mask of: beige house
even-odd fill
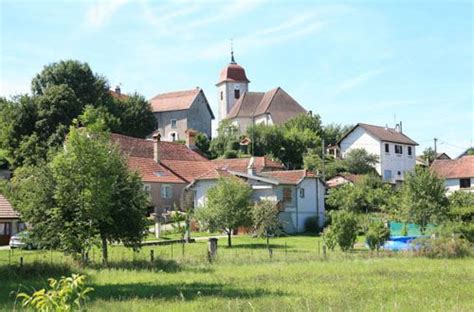
[[[204,134],[211,139],[212,132],[211,127],[211,123],[214,118],[214,115],[202,89],[197,87],[195,89],[158,94],[150,100],[151,108],[155,116],[157,123],[157,129],[161,136],[161,141],[172,141],[185,140],[186,136],[186,129],[193,129]]]
[[[0,246],[4,245],[8,245],[11,236],[24,229],[24,224],[20,221],[20,217],[19,213],[15,211],[9,201],[0,193]]]

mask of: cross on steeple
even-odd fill
[[[236,64],[234,56],[233,47],[233,39],[231,39],[231,64]]]

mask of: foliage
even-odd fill
[[[474,193],[461,191],[457,191],[449,196],[449,210],[447,214],[447,219],[445,220],[440,228],[440,232],[448,234],[459,234],[470,242],[474,243]]]
[[[44,289],[39,290],[30,295],[23,293],[18,293],[17,298],[22,300],[22,308],[31,309],[35,311],[43,311],[47,312],[51,311],[64,312],[77,310],[84,310],[86,307],[86,301],[89,299],[88,294],[95,289],[85,286],[86,275],[71,274],[73,275],[70,277],[63,277],[58,280],[52,278],[48,279],[49,288],[48,290]]]
[[[228,235],[228,246],[231,247],[231,236],[232,230],[242,226],[248,226],[252,224],[251,216],[250,197],[252,191],[248,184],[235,177],[224,177],[219,179],[218,183],[207,191],[207,198],[204,207],[197,209],[196,214],[197,219],[212,231],[219,229],[225,231]]]
[[[433,148],[429,147],[427,147],[423,152],[422,157],[426,163],[431,164],[436,158],[436,153]]]
[[[324,243],[327,247],[329,250],[334,251],[334,250],[337,245],[337,237],[334,230],[331,226],[329,226],[325,228],[323,232],[323,239]]]
[[[238,151],[234,150],[226,150],[223,156],[224,159],[230,159],[237,158],[238,156]]]
[[[326,200],[328,206],[334,209],[344,210],[356,213],[364,213],[385,211],[389,206],[394,193],[390,185],[382,183],[380,177],[372,175],[364,175],[354,184],[350,184],[348,183],[336,188],[330,190]]]
[[[103,131],[104,125],[99,123],[83,128],[71,127],[64,149],[56,154],[50,162],[37,166],[20,168],[12,181],[14,202],[25,221],[33,225],[32,230],[33,236],[45,242],[45,246],[55,247],[68,252],[85,254],[98,237],[102,242],[103,261],[107,263],[107,242],[121,241],[128,247],[138,248],[142,239],[146,225],[145,215],[148,204],[148,196],[143,190],[141,179],[137,173],[130,173],[125,160],[109,139],[108,133]]]
[[[213,158],[212,155],[212,153],[210,151],[210,141],[207,136],[203,133],[199,132],[196,137],[196,146],[199,151],[204,155],[209,158]]]
[[[357,149],[352,149],[346,154],[344,158],[344,162],[348,172],[355,174],[367,174],[375,172],[375,166],[379,160],[377,155],[373,154],[369,154],[364,148],[359,148]]]
[[[417,246],[416,251],[416,255],[424,256],[432,258],[455,258],[466,257],[470,255],[472,246],[465,240],[461,238],[453,236],[440,236],[442,237],[430,238],[422,238],[416,239],[413,243]]]
[[[406,221],[412,222],[420,226],[420,231],[424,233],[429,223],[438,223],[443,220],[446,216],[448,208],[448,201],[445,195],[444,181],[427,169],[419,168],[415,172],[406,174],[404,183],[400,193],[400,211],[399,219]]]
[[[390,230],[381,220],[370,221],[366,235],[366,241],[368,245],[371,250],[378,250],[382,245],[383,247],[384,242],[388,240],[390,236]]]
[[[223,156],[228,149],[229,145],[229,142],[238,140],[237,132],[238,133],[237,126],[233,125],[231,121],[227,119],[223,119],[219,124],[217,131],[217,136],[211,141],[210,146],[210,152],[213,157],[218,157]]]
[[[279,219],[279,210],[277,205],[274,201],[266,200],[262,200],[254,205],[252,212],[253,225],[255,230],[256,234],[261,237],[265,237],[267,242],[267,248],[269,245],[269,238],[272,236],[278,235],[283,232],[281,230],[282,225]]]
[[[332,123],[323,127],[323,131],[325,140],[325,145],[333,145],[337,143],[349,130],[353,128],[353,125],[344,125],[333,123]]]
[[[320,229],[319,225],[319,221],[318,216],[313,216],[306,218],[304,225],[305,231],[308,232],[319,233]]]
[[[332,222],[325,234],[327,236],[327,240],[331,242],[332,245],[335,241],[342,251],[347,251],[353,248],[355,242],[357,237],[357,222],[355,217],[353,213],[345,211],[332,211],[331,216]]]

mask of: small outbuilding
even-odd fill
[[[20,217],[19,213],[15,211],[9,201],[0,193],[0,246],[4,245],[8,245],[11,236],[24,229],[24,224],[20,221]]]

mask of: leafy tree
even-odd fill
[[[220,229],[226,232],[228,236],[228,246],[232,247],[231,238],[232,230],[242,226],[248,226],[252,224],[251,214],[250,199],[252,191],[248,184],[235,177],[225,177],[219,179],[218,183],[207,191],[207,199],[204,207],[197,209],[196,213],[197,219],[212,231]]]
[[[362,148],[352,149],[345,155],[344,160],[347,169],[350,173],[357,174],[364,174],[376,172],[374,168],[378,161],[378,156],[374,154],[369,154],[366,150]]]
[[[354,126],[350,125],[344,125],[333,123],[332,123],[323,127],[323,136],[325,140],[325,144],[328,145],[333,145],[337,143],[343,136],[345,134]]]
[[[471,242],[474,242],[474,193],[461,191],[457,191],[449,196],[449,210],[447,215],[447,219],[443,222],[443,226],[442,231],[452,233],[461,234],[465,238]]]
[[[416,172],[407,174],[400,193],[401,203],[401,217],[406,219],[420,226],[420,231],[424,233],[428,224],[441,221],[446,215],[448,207],[448,201],[445,195],[444,181],[427,169],[423,168],[418,168]]]
[[[108,109],[110,112],[119,122],[111,125],[110,131],[134,137],[144,138],[148,135],[151,134],[156,127],[156,120],[151,110],[149,102],[141,95],[135,93],[126,97],[118,99],[113,99],[113,103],[108,105]]]
[[[383,246],[384,242],[388,240],[390,236],[390,229],[382,221],[378,220],[377,221],[373,221],[369,223],[368,229],[366,233],[366,240],[368,245],[371,250],[376,250],[378,251],[381,246]]]
[[[436,153],[433,148],[429,147],[423,151],[422,159],[423,157],[424,161],[430,164],[436,159]]]
[[[247,128],[246,136],[252,140],[249,151],[251,155],[258,156],[272,155],[279,159],[283,158],[285,152],[285,148],[283,142],[283,130],[281,127],[262,125],[264,124],[256,124],[258,125],[253,125]]]
[[[202,133],[199,132],[196,137],[196,146],[197,148],[201,153],[209,158],[213,158],[211,153],[210,150],[210,141],[206,135]]]
[[[279,211],[278,207],[275,202],[268,200],[262,200],[254,205],[252,211],[252,215],[254,227],[257,235],[261,237],[265,237],[266,239],[267,248],[269,248],[269,240],[271,236],[281,234],[281,223],[279,219]]]
[[[325,154],[325,160],[324,165],[321,157],[316,149],[309,149],[303,158],[304,168],[311,171],[316,173],[323,174],[323,172],[326,179],[330,179],[338,174],[343,172],[347,172],[346,164],[343,160],[337,159],[330,155]]]
[[[237,134],[238,130],[235,125],[234,126],[230,120],[225,119],[221,121],[217,130],[218,136],[211,141],[210,146],[210,151],[214,157],[218,157],[223,156],[228,149],[229,142],[238,140]]]
[[[304,114],[300,114],[285,122],[284,127],[288,130],[293,129],[297,129],[301,131],[308,130],[312,132],[318,136],[321,136],[323,132],[320,116],[316,114],[314,115]]]
[[[347,251],[353,248],[357,237],[357,231],[358,231],[356,218],[353,213],[346,211],[332,211],[330,214],[332,223],[324,232],[326,245],[327,245],[329,249],[334,249],[335,242],[340,247],[342,251]]]
[[[141,179],[138,174],[128,172],[126,161],[109,139],[108,133],[103,131],[104,123],[96,123],[83,128],[71,128],[63,149],[46,165],[22,168],[12,181],[16,206],[25,220],[33,225],[32,232],[35,237],[43,237],[47,240],[51,240],[48,244],[68,252],[84,254],[98,238],[100,239],[104,264],[108,262],[107,242],[121,241],[128,247],[139,248],[146,226],[145,216],[148,205],[148,196],[143,190]]]

